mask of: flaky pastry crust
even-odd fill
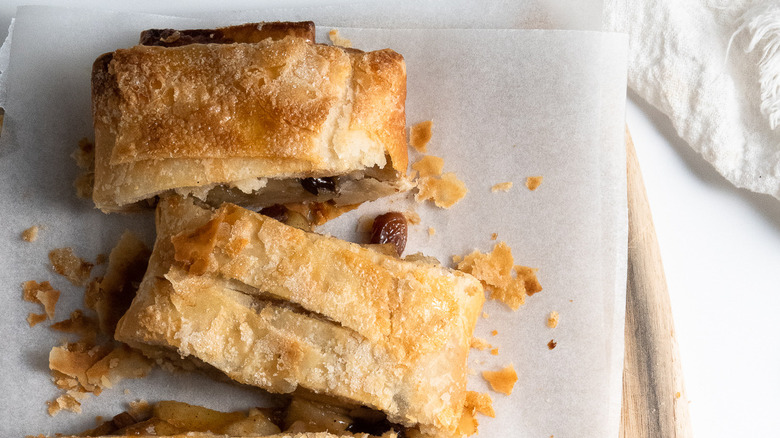
[[[382,175],[377,179],[390,184],[395,191],[404,189],[407,155],[405,136],[405,115],[406,73],[403,57],[390,49],[367,52],[315,44],[300,36],[287,36],[281,39],[268,38],[257,43],[211,44],[189,44],[177,47],[137,46],[101,56],[93,65],[93,118],[95,130],[95,182],[93,199],[97,207],[105,211],[126,210],[130,205],[174,189],[207,189],[215,185],[250,187],[245,191],[259,190],[273,180],[341,176],[364,171]],[[388,193],[373,195],[366,189],[366,201]]]
[[[284,394],[300,388],[384,411],[391,421],[432,433],[455,430],[464,407],[468,346],[484,300],[482,285],[472,276],[423,261],[405,261],[344,241],[299,230],[231,204],[214,211],[196,207],[191,199],[164,198],[158,207],[158,237],[148,269],[137,296],[117,328],[116,337],[154,357],[193,357],[222,371],[234,380]]]

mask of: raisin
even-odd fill
[[[280,222],[286,222],[289,216],[289,210],[283,205],[279,204],[275,204],[275,205],[261,209],[259,213],[272,218]]]
[[[307,178],[300,180],[302,187],[310,193],[314,195],[318,195],[320,191],[334,192],[336,189],[336,183],[334,177],[322,177],[318,178]]]
[[[370,243],[375,244],[379,244],[390,243],[394,245],[397,253],[400,257],[404,250],[407,239],[407,222],[405,217],[402,213],[396,212],[389,212],[376,217],[373,223]]]

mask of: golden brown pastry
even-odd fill
[[[155,31],[141,36],[147,44],[182,45],[175,47],[141,45],[100,56],[92,68],[93,117],[95,132],[95,174],[93,200],[102,211],[127,210],[138,206],[140,202],[171,191],[195,195],[215,206],[228,201],[255,208],[280,203],[333,200],[338,205],[356,204],[410,188],[406,179],[407,149],[405,138],[405,111],[406,75],[403,57],[390,49],[366,52],[311,43],[306,28],[289,26],[246,35],[247,29],[231,28],[213,36],[202,31]],[[251,43],[211,44],[235,39],[253,41],[266,34],[270,37]]]
[[[184,358],[192,364],[217,368],[234,380],[278,393],[324,394],[334,399],[383,411],[392,422],[433,434],[455,431],[463,409],[469,344],[484,298],[482,286],[474,277],[421,259],[404,260],[337,239],[299,230],[229,203],[215,211],[196,206],[191,198],[168,197],[161,199],[157,213],[158,236],[147,271],[133,304],[118,324],[116,338],[155,358]]]

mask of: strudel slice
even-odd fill
[[[95,132],[95,159],[93,201],[104,212],[134,209],[161,194],[173,192],[192,194],[215,206],[228,201],[255,208],[281,203],[330,201],[339,205],[355,204],[411,188],[406,176],[407,158],[405,127],[406,72],[403,57],[390,49],[367,52],[312,43],[311,28],[289,25],[257,29],[237,27],[214,31],[149,30],[141,36],[144,44],[103,55],[93,64],[92,81],[93,120]]]
[[[290,227],[270,218],[228,203],[215,211],[197,206],[191,198],[167,197],[160,201],[157,212],[158,237],[147,271],[133,304],[117,325],[116,338],[155,358],[185,358],[197,365],[210,365],[237,381],[278,393],[323,394],[340,401],[384,411],[390,421],[431,434],[455,432],[462,413],[465,397],[467,357],[473,330],[484,300],[482,285],[473,276],[422,260],[403,260],[362,246]]]

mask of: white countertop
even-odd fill
[[[637,151],[652,209],[670,293],[694,435],[701,437],[770,436],[780,430],[777,395],[780,391],[780,329],[775,323],[774,318],[780,307],[780,201],[766,195],[759,195],[735,188],[677,136],[667,118],[629,92],[627,120]],[[174,13],[178,4],[141,1],[130,4],[115,4],[118,9],[165,13]],[[4,38],[7,26],[17,6],[28,2],[18,0],[6,0],[0,6],[0,38]],[[78,6],[110,7],[113,5],[95,0],[59,1],[55,0],[35,3]],[[234,0],[229,3],[231,9],[257,8],[258,2]],[[207,2],[197,2],[200,11],[215,7]],[[311,2],[295,0],[285,2],[289,6]]]

